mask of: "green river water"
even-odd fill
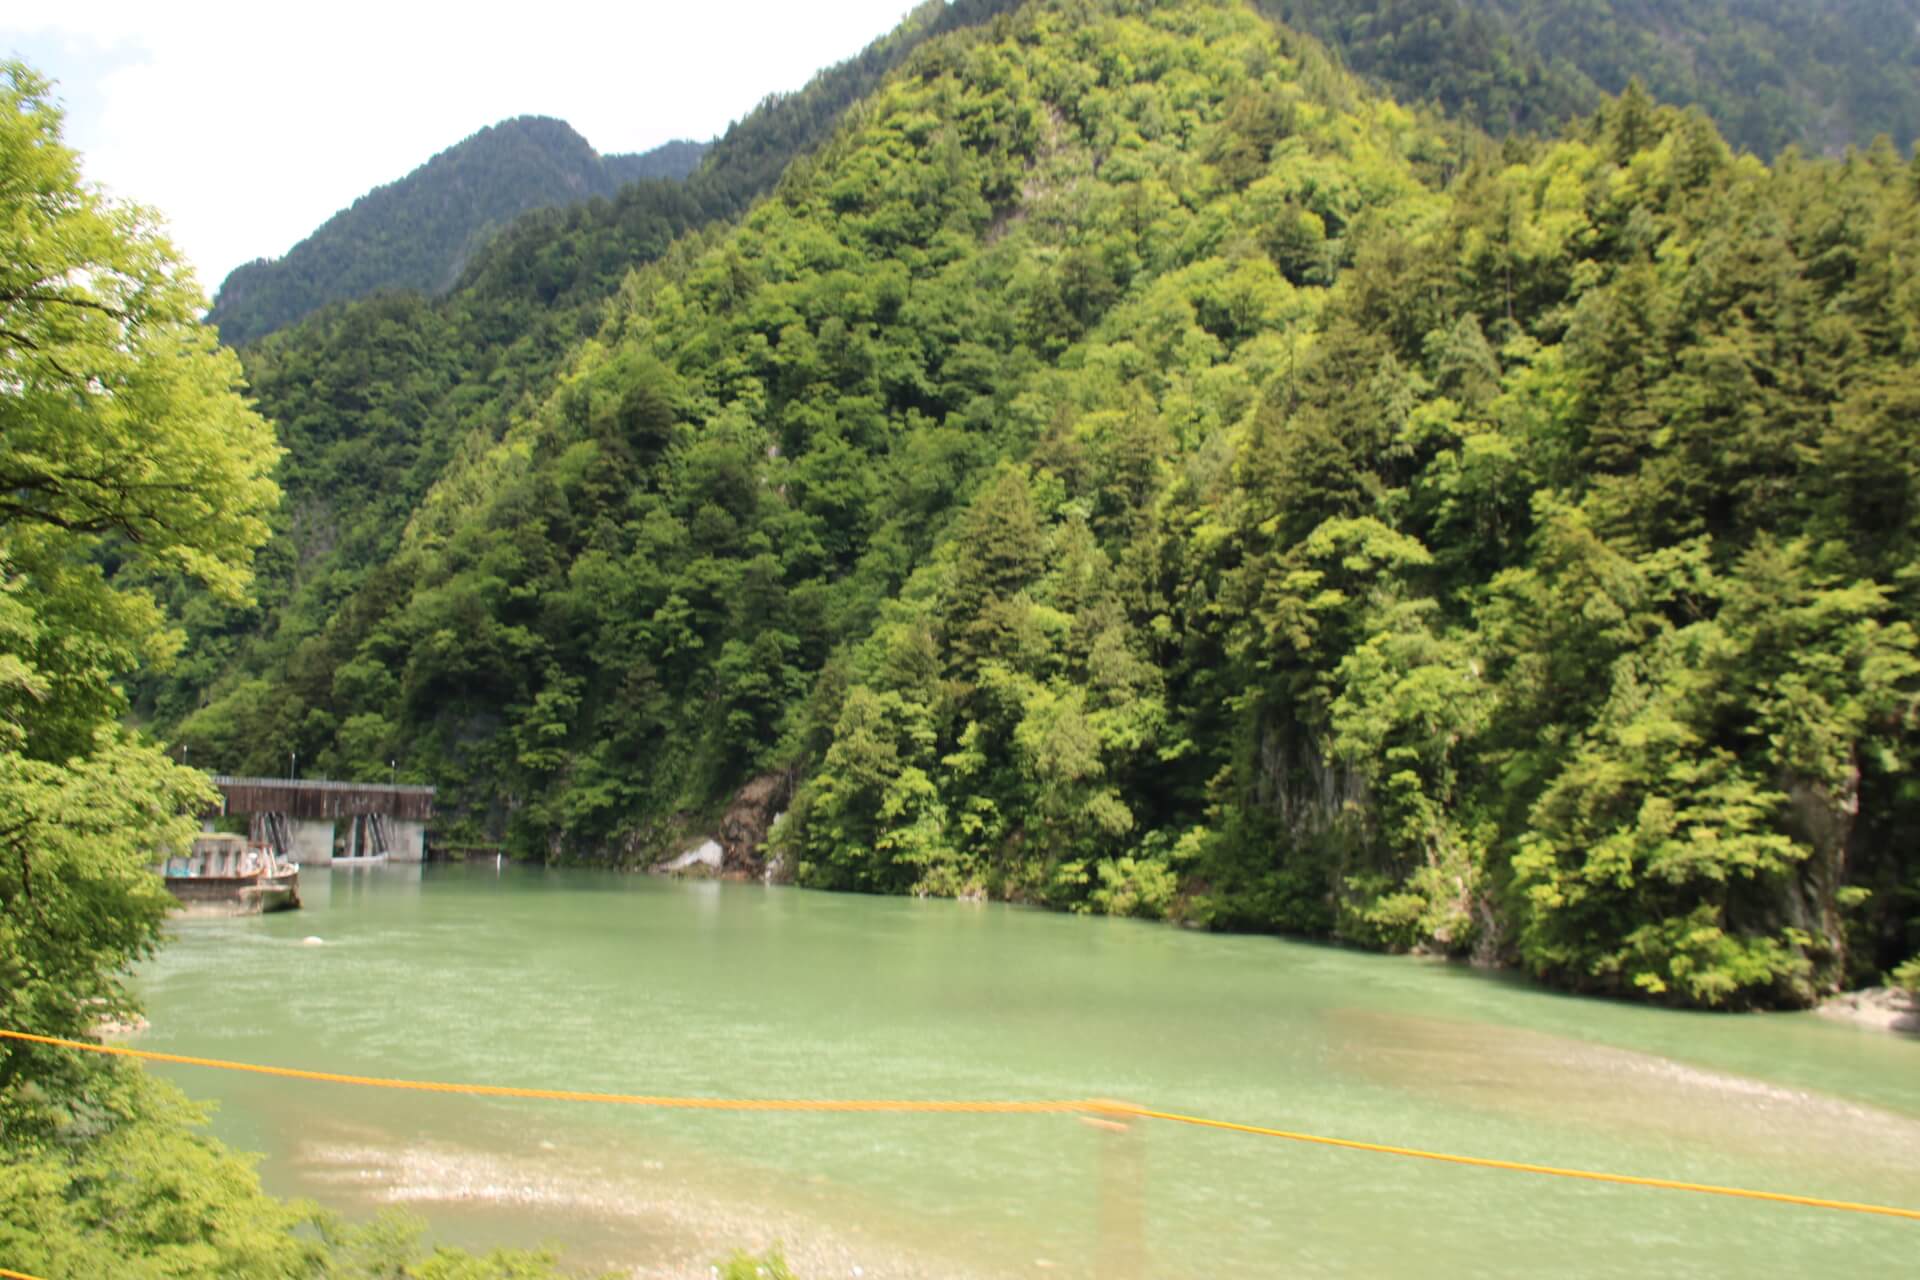
[[[440,866],[304,873],[305,911],[245,920],[185,920],[140,977],[152,1023],[138,1047],[347,1073],[628,1093],[841,1098],[1119,1098],[1164,1110],[1429,1149],[1920,1208],[1920,1042],[1803,1015],[1703,1016],[1562,996],[1460,966],[990,905],[861,897],[584,872]],[[841,1115],[684,1112],[388,1092],[178,1068],[167,1073],[195,1097],[219,1099],[218,1135],[262,1157],[267,1186],[361,1217],[395,1204],[425,1216],[438,1239],[469,1245],[554,1243],[573,1261],[637,1276],[701,1276],[732,1247],[781,1243],[802,1277],[1714,1276],[1905,1275],[1920,1273],[1920,1223],[1457,1167],[1146,1121],[1117,1133],[1065,1115]]]

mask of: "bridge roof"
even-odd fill
[[[297,780],[217,775],[212,779],[223,795],[225,813],[279,812],[292,817],[326,819],[377,813],[404,820],[428,821],[432,816],[435,788],[430,786],[308,779]]]

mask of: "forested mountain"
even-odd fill
[[[435,156],[406,176],[363,195],[278,259],[260,259],[235,269],[221,286],[208,317],[231,346],[254,341],[332,302],[398,289],[435,293],[452,285],[475,250],[503,225],[530,210],[611,195],[622,185],[640,178],[681,179],[697,167],[706,145],[679,140],[640,155],[601,156],[565,122],[543,117],[518,117],[486,128]]]
[[[1734,145],[1771,157],[1789,145],[1831,154],[1886,133],[1904,149],[1920,130],[1920,0],[1720,0],[1699,4],[1660,0],[1539,0],[1257,0],[1263,13],[1329,43],[1346,63],[1403,102],[1431,104],[1492,133],[1551,130],[1639,78],[1658,101],[1704,107]],[[641,155],[600,156],[563,122],[526,116],[482,130],[406,176],[361,198],[280,259],[254,261],[228,275],[208,316],[233,346],[252,342],[331,302],[391,289],[437,292],[448,287],[486,236],[527,210],[574,203],[643,178],[681,179],[697,168],[706,144],[679,140]],[[979,18],[981,6],[962,4],[909,24],[909,29],[954,28]],[[762,153],[775,167],[753,185],[756,192],[795,151],[777,143]]]
[[[1511,29],[1546,60],[1576,68],[1602,92],[1619,93],[1637,75],[1661,101],[1702,106],[1731,142],[1768,158],[1792,144],[1810,152],[1838,154],[1849,145],[1865,146],[1883,132],[1904,150],[1920,136],[1920,0],[1616,0],[1603,6],[1572,0],[1489,0]]]
[[[198,763],[267,771],[290,752],[337,776],[385,767],[439,783],[450,819],[527,857],[643,863],[704,826],[744,782],[777,774],[799,787],[769,853],[808,885],[979,895],[1514,961],[1562,985],[1709,1006],[1796,1005],[1920,950],[1920,795],[1906,781],[1920,704],[1913,413],[1920,409],[1920,166],[1883,146],[1838,160],[1736,155],[1707,120],[1629,90],[1546,141],[1492,139],[1379,98],[1320,48],[1237,4],[1057,0],[996,14],[930,7],[870,54],[743,122],[684,187],[656,184],[515,223],[442,302],[400,297],[334,309],[245,353],[248,379],[291,450],[259,613],[189,601],[187,655],[145,703]],[[814,151],[842,104],[897,67]],[[727,218],[785,166],[777,188],[733,226]]]
[[[187,650],[169,669],[143,671],[134,689],[140,714],[170,728],[219,689],[218,707],[201,726],[218,738],[230,729],[249,742],[247,758],[262,763],[307,707],[277,678],[346,599],[379,576],[413,510],[456,450],[484,448],[547,389],[567,352],[600,324],[602,309],[634,266],[655,259],[689,231],[735,216],[772,187],[789,161],[823,143],[842,115],[923,42],[1009,10],[1018,0],[927,0],[893,31],[793,93],[773,95],[717,139],[704,165],[683,183],[635,181],[614,197],[524,214],[486,245],[450,295],[436,300],[402,292],[335,306],[241,351],[250,386],[291,446],[276,475],[285,494],[272,538],[256,559],[255,604],[241,610],[201,593],[176,594],[173,605],[187,623]]]
[[[1791,144],[1813,153],[1836,153],[1885,133],[1905,149],[1920,130],[1920,0],[1456,0],[1259,0],[1264,12],[1330,42],[1350,66],[1391,90],[1403,102],[1434,102],[1494,133],[1556,126],[1571,115],[1596,110],[1603,95],[1620,93],[1637,76],[1660,102],[1704,107],[1731,143],[1769,158]]]

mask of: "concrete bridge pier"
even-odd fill
[[[392,841],[387,851],[390,862],[421,863],[425,858],[426,821],[401,818],[394,818],[388,824]]]
[[[327,866],[333,863],[335,831],[335,822],[329,818],[288,817],[286,821],[289,835],[290,854],[293,861],[302,866]]]

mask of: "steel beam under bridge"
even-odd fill
[[[296,780],[215,775],[213,781],[223,797],[218,814],[252,814],[256,837],[272,843],[278,851],[304,865],[326,865],[333,862],[339,825],[345,822],[343,856],[352,858],[383,854],[393,861],[423,861],[426,823],[431,819],[435,788],[426,786],[316,780]]]

